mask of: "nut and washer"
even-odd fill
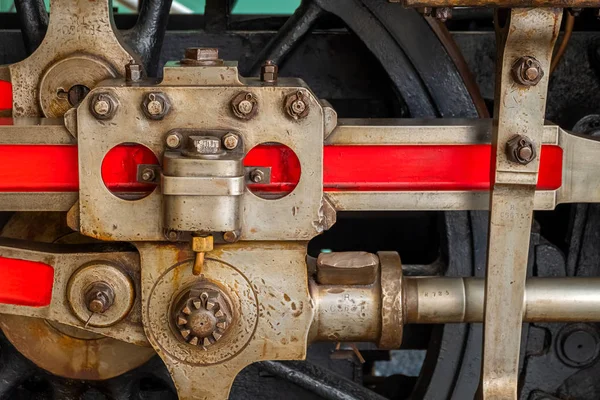
[[[149,168],[147,168],[142,171],[141,177],[143,181],[148,182],[154,181],[156,175],[153,169]]]
[[[228,231],[223,233],[223,238],[225,242],[230,243],[234,243],[238,241],[239,239],[239,233],[235,231]]]
[[[91,285],[86,294],[86,301],[88,310],[94,313],[103,313],[109,309],[113,305],[115,296],[114,291],[111,286],[104,282],[96,282]]]
[[[231,150],[236,149],[239,144],[239,140],[240,142],[239,136],[233,133],[227,133],[227,134],[223,136],[223,145],[226,149]]]
[[[255,169],[250,172],[249,177],[250,181],[256,183],[260,183],[264,180],[265,176],[264,172],[263,171],[259,169]]]
[[[115,114],[117,110],[118,104],[115,98],[109,93],[103,92],[94,94],[90,102],[90,110],[94,117],[101,120],[108,120],[112,118]]]
[[[258,111],[258,105],[256,97],[252,93],[248,92],[241,92],[232,99],[231,103],[231,107],[233,112],[235,116],[241,119],[248,120],[252,119],[256,115]]]
[[[544,75],[544,73],[540,63],[534,57],[525,56],[518,59],[515,63],[512,68],[512,72],[514,80],[518,83],[525,86],[535,86],[540,82]]]
[[[535,147],[532,141],[528,137],[520,135],[516,135],[506,142],[506,152],[507,158],[511,161],[524,165],[528,164],[535,159],[536,155]]]
[[[180,60],[182,65],[191,66],[208,66],[223,65],[223,60],[219,59],[218,52],[218,48],[198,48],[195,47],[191,48],[186,48],[185,53],[184,59]]]
[[[260,79],[262,82],[272,84],[276,83],[278,79],[278,66],[271,60],[267,60],[261,65]]]
[[[144,113],[149,119],[154,120],[162,120],[168,113],[170,109],[170,103],[167,96],[164,93],[156,92],[145,94],[141,107]]]
[[[286,111],[287,115],[296,120],[304,118],[308,115],[310,110],[305,94],[302,91],[298,91],[295,93],[287,96],[284,105],[284,110]]]

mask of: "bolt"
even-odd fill
[[[308,104],[305,99],[305,96],[302,91],[298,91],[294,94],[286,96],[285,105],[285,109],[288,115],[294,119],[298,120],[307,116],[309,112],[309,108]]]
[[[264,179],[265,175],[263,171],[259,169],[254,169],[256,170],[252,170],[249,175],[250,180],[255,183],[261,183]]]
[[[529,163],[535,159],[536,155],[534,145],[530,139],[525,136],[520,135],[516,135],[506,142],[506,155],[509,160],[520,164],[525,165]]]
[[[141,176],[142,180],[148,182],[153,181],[155,178],[155,174],[154,170],[150,168],[147,168],[143,170]]]
[[[98,119],[107,120],[112,118],[116,112],[117,107],[117,103],[115,99],[108,93],[96,93],[93,97],[90,103],[91,107],[90,108],[91,113]]]
[[[136,82],[142,79],[142,68],[140,64],[135,63],[135,61],[131,59],[130,63],[125,66],[125,77],[127,82]]]
[[[262,64],[261,69],[260,78],[262,82],[269,83],[276,83],[278,79],[278,66],[271,60],[267,60]]]
[[[166,142],[167,147],[174,149],[179,147],[181,143],[182,138],[180,134],[176,133],[172,133],[167,136],[165,143]]]
[[[233,133],[227,133],[223,138],[223,144],[226,149],[231,150],[235,149],[238,146],[239,142],[239,136]]]
[[[169,230],[165,232],[165,238],[169,241],[173,242],[178,240],[179,238],[179,232],[175,230]]]
[[[241,92],[232,99],[231,103],[231,107],[234,115],[241,119],[249,120],[255,116],[258,110],[258,104],[256,98],[252,93],[248,92]]]
[[[204,66],[223,65],[223,60],[218,58],[218,49],[214,48],[186,48],[185,53],[185,57],[180,63],[184,65],[200,66]]]
[[[142,103],[142,109],[148,118],[154,120],[160,120],[164,118],[168,113],[170,109],[170,103],[168,99],[165,94],[159,92],[157,93],[150,93],[146,94]]]
[[[179,333],[178,338],[182,341],[194,346],[200,346],[205,349],[216,342],[224,335],[232,321],[232,315],[228,300],[225,294],[214,285],[206,284],[201,284],[184,293],[174,308],[173,318],[175,327]]]
[[[541,65],[535,58],[527,56],[518,59],[515,63],[512,68],[512,72],[514,80],[518,83],[525,86],[535,86],[540,82],[544,75]]]
[[[567,365],[579,368],[593,364],[597,360],[600,355],[600,336],[597,329],[591,325],[581,323],[565,325],[559,333],[557,340],[557,353],[561,361]]]
[[[104,282],[97,282],[92,284],[86,293],[85,298],[88,310],[94,313],[103,313],[109,309],[113,305],[114,301],[114,292],[111,286]]]
[[[239,240],[239,236],[238,232],[234,231],[228,231],[223,233],[223,239],[228,243],[233,243]]]

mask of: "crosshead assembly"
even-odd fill
[[[600,141],[570,133],[544,120],[550,61],[562,14],[560,8],[514,8],[498,26],[496,106],[493,120],[338,119],[334,108],[317,98],[301,79],[279,78],[276,64],[264,63],[260,78],[241,78],[235,62],[221,60],[216,49],[190,48],[180,61],[166,63],[161,81],[146,78],[138,56],[123,46],[112,28],[108,1],[53,0],[48,32],[39,48],[28,59],[0,70],[12,89],[12,116],[0,120],[0,210],[9,211],[61,212],[70,229],[80,233],[76,247],[67,240],[26,241],[5,234],[0,243],[0,321],[9,339],[19,334],[11,318],[32,317],[141,348],[141,359],[157,352],[168,368],[181,399],[224,399],[240,369],[259,360],[303,360],[308,344],[318,341],[373,342],[383,349],[399,348],[404,324],[483,322],[485,339],[480,394],[483,399],[517,399],[520,330],[523,321],[600,321],[600,278],[525,278],[533,210],[551,210],[559,203],[600,202]],[[337,211],[488,210],[490,214],[487,279],[404,276],[398,253],[323,253],[315,260],[306,257],[306,242],[334,225]],[[456,6],[461,2],[435,0],[433,6]],[[549,1],[527,6],[564,6]]]

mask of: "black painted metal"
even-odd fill
[[[43,0],[15,0],[15,6],[22,29],[23,40],[28,54],[31,54],[37,48],[44,38],[47,29],[49,18]]]
[[[243,73],[247,76],[255,76],[259,73],[262,63],[266,60],[272,60],[278,65],[282,63],[287,56],[309,32],[315,22],[323,13],[323,9],[312,0],[304,0],[294,13],[277,33],[261,51],[257,56],[253,65]]]
[[[158,69],[160,56],[169,16],[172,0],[144,0],[142,4],[136,24],[133,28],[123,33],[123,37],[132,50],[140,56],[144,64],[145,69],[148,76],[156,76]]]

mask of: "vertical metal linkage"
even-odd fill
[[[517,399],[518,372],[521,332],[524,309],[524,294],[535,188],[538,176],[540,147],[542,135],[550,65],[553,48],[559,31],[562,13],[560,9],[520,9],[511,9],[509,19],[499,28],[497,73],[495,103],[493,145],[495,149],[494,183],[491,198],[484,324],[484,346],[481,390],[483,399]],[[500,17],[497,13],[498,26]]]

